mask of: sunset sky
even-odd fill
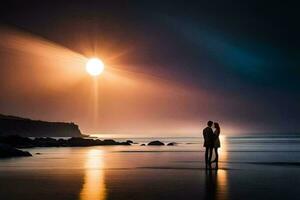
[[[198,136],[208,120],[219,121],[225,134],[276,133],[296,133],[300,128],[300,80],[299,37],[300,33],[298,5],[283,4],[278,1],[201,1],[197,3],[178,1],[129,1],[83,1],[16,1],[10,0],[0,6],[0,113],[50,121],[72,121],[79,125],[84,134],[109,134],[143,136]],[[96,78],[90,76],[85,70],[86,61],[92,57],[100,57],[106,65],[105,72]]]

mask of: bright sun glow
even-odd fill
[[[104,68],[104,64],[100,59],[96,58],[93,58],[89,59],[86,65],[86,71],[92,76],[97,76],[101,74],[103,72]]]

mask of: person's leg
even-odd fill
[[[215,161],[218,162],[219,155],[218,154],[218,148],[214,148],[215,154]]]
[[[218,148],[214,148],[215,154],[215,155],[216,168],[218,168],[218,159],[219,157],[218,152]]]
[[[211,161],[213,152],[213,148],[209,148],[209,153],[208,160],[209,168],[211,168]]]
[[[207,146],[205,149],[205,166],[206,170],[208,166],[208,157],[209,149]]]

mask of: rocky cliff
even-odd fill
[[[35,120],[28,119],[19,117],[3,115],[0,114],[0,136],[7,135],[18,135],[26,137],[80,137],[82,136],[80,131],[78,125],[73,123],[55,122],[51,122]]]

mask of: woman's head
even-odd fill
[[[214,122],[214,126],[216,129],[220,129],[220,127],[218,123],[216,122]]]

